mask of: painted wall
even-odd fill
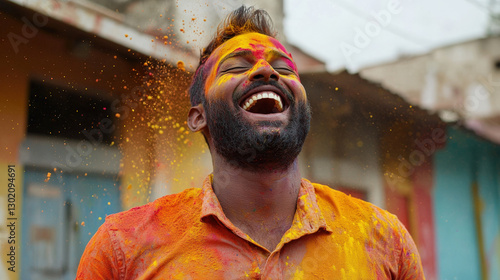
[[[434,160],[435,164],[435,174],[434,201],[439,279],[465,279],[469,280],[482,279],[500,279],[499,269],[500,265],[500,232],[499,228],[500,216],[500,198],[499,194],[500,188],[499,180],[500,170],[500,148],[469,133],[450,126],[447,131],[449,138],[445,148],[437,152]],[[474,183],[477,183],[477,194],[474,193]]]
[[[198,186],[207,174],[199,163],[203,150],[201,137],[186,133],[187,96],[184,87],[190,75],[179,70],[174,75],[171,67],[160,62],[144,65],[146,57],[81,31],[49,18],[44,26],[37,26],[33,24],[35,13],[25,9],[2,11],[0,38],[0,52],[6,56],[0,67],[0,92],[0,150],[0,178],[4,183],[9,179],[8,165],[16,165],[16,208],[15,217],[20,219],[16,229],[16,244],[30,246],[27,242],[32,239],[45,240],[50,237],[50,233],[42,228],[35,237],[22,228],[22,218],[34,209],[22,207],[23,195],[30,185],[37,184],[44,189],[56,184],[62,193],[71,191],[76,184],[84,186],[99,184],[109,190],[109,200],[104,200],[100,188],[94,190],[99,199],[85,191],[75,196],[82,196],[78,201],[83,219],[78,221],[77,227],[85,231],[85,238],[89,238],[104,220],[107,214],[147,203],[154,194],[161,195],[180,191],[188,187]],[[112,102],[117,101],[116,107],[120,108],[113,146],[99,145],[90,155],[82,156],[83,161],[79,163],[67,161],[66,140],[45,135],[44,139],[55,143],[43,146],[28,144],[41,142],[26,133],[30,79],[95,95]],[[11,245],[7,242],[10,231],[5,222],[9,216],[7,212],[8,189],[3,186],[0,190],[0,238],[0,279],[19,279],[18,271],[22,268],[21,246],[15,246],[16,273],[9,272],[6,267]],[[119,152],[113,163],[115,175],[104,174],[104,179],[99,177],[105,171],[91,161],[106,155],[99,146],[105,146]],[[56,210],[47,208],[45,213],[39,208],[38,215],[54,216],[49,213]],[[53,157],[57,159],[57,174],[51,165]],[[157,170],[166,170],[167,176],[160,178]],[[78,241],[77,249],[81,251],[85,239]],[[10,37],[21,40],[19,44],[11,44]],[[50,159],[37,156],[45,152],[51,155]],[[24,177],[28,173],[33,175],[27,183]],[[61,187],[64,182],[72,182],[70,186]],[[29,33],[26,21],[33,25]],[[163,82],[151,83],[152,77]],[[55,205],[67,198],[66,193]],[[28,269],[31,264],[26,261],[24,269]],[[60,144],[64,151],[55,148]],[[27,274],[26,279],[36,279]],[[106,165],[106,161],[100,161],[100,165]],[[73,258],[73,266],[78,262]],[[100,204],[92,206],[97,200]],[[69,126],[73,120],[67,120]],[[78,139],[75,144],[81,143]]]
[[[421,258],[424,271],[427,280],[432,280],[437,279],[436,246],[434,212],[433,203],[434,171],[432,158],[429,158],[425,163],[418,167],[416,169],[412,177],[413,187],[413,191],[414,207],[412,208],[414,216],[416,229],[413,237],[418,247]]]
[[[39,19],[33,13],[21,14],[2,13],[2,28],[0,32],[0,50],[5,56],[4,61],[0,65],[0,70],[4,75],[0,75],[0,130],[3,134],[0,138],[0,167],[3,171],[0,176],[3,182],[7,182],[8,176],[7,165],[16,165],[16,203],[15,218],[18,218],[15,231],[16,241],[16,262],[15,273],[6,270],[7,262],[11,244],[7,243],[7,238],[0,238],[0,244],[1,252],[0,279],[18,279],[20,270],[25,270],[29,269],[29,264],[23,262],[22,248],[27,249],[23,242],[29,242],[32,236],[22,233],[30,229],[25,226],[25,217],[34,213],[24,211],[22,202],[25,183],[24,175],[30,172],[25,170],[25,162],[21,159],[20,152],[35,152],[36,148],[22,147],[23,143],[26,139],[29,90],[29,81],[33,79],[63,87],[108,93],[114,88],[122,87],[119,77],[123,77],[133,67],[131,63],[108,52],[97,51],[92,47],[90,42],[80,38],[75,34],[65,37],[38,27],[33,23],[35,19]],[[11,217],[7,211],[7,188],[2,187],[0,191],[0,216],[2,220],[0,231],[2,237],[10,236],[10,231],[6,227],[6,218]],[[45,175],[36,177],[39,184],[44,184],[48,172],[54,173],[52,167],[44,166],[39,171]],[[66,165],[64,160],[65,154],[61,154],[61,164]],[[113,68],[120,69],[115,71],[106,71]],[[50,21],[47,26],[55,23]]]
[[[496,143],[500,143],[500,124],[498,116],[500,115],[500,74],[498,60],[500,53],[500,37],[491,36],[486,38],[466,42],[436,49],[426,54],[413,57],[404,58],[392,63],[367,68],[360,71],[361,76],[374,82],[380,83],[386,88],[398,94],[410,103],[432,111],[439,111],[444,120],[451,121],[464,120],[464,125],[483,137]]]
[[[411,234],[419,250],[426,279],[430,280],[439,279],[436,274],[435,235],[432,191],[434,178],[433,171],[433,162],[432,158],[437,150],[441,148],[446,140],[445,129],[435,125],[417,125],[406,120],[402,122],[393,122],[389,127],[390,133],[382,133],[380,145],[384,157],[382,157],[384,172],[386,199],[386,209],[397,216]]]

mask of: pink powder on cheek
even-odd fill
[[[293,86],[302,87],[303,89],[303,85],[302,85],[299,77],[297,75],[297,79],[293,78],[289,79],[289,80],[292,85]]]
[[[288,82],[289,83],[291,88],[299,88],[303,89],[303,94],[305,98],[305,100],[309,99],[307,97],[307,92],[306,94],[305,90],[300,82],[300,81],[295,80],[293,79],[289,79]]]

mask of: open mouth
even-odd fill
[[[286,105],[282,99],[280,95],[271,91],[263,91],[252,94],[246,98],[240,103],[240,107],[242,107],[245,111],[253,113],[262,114],[267,114],[280,113],[284,111]]]

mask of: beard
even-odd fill
[[[233,102],[235,107],[231,107],[225,102],[218,100],[211,103],[206,101],[204,105],[207,113],[207,123],[215,150],[233,166],[250,171],[257,172],[281,171],[286,169],[292,164],[299,154],[309,130],[310,125],[311,113],[309,104],[305,102],[295,102],[291,98],[289,123],[284,127],[282,121],[263,121],[252,124],[243,118],[235,97]],[[258,127],[267,127],[266,131],[259,131]]]

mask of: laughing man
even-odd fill
[[[351,197],[325,186],[309,182],[300,176],[297,158],[309,129],[310,111],[306,92],[300,81],[294,61],[283,45],[274,37],[269,16],[265,11],[242,7],[230,14],[219,27],[216,36],[204,50],[190,88],[191,106],[187,122],[190,130],[201,132],[207,141],[213,160],[213,173],[206,178],[201,189],[189,189],[181,193],[165,196],[147,205],[109,216],[89,243],[81,260],[76,279],[350,279],[424,279],[420,258],[412,238],[395,216],[371,204]]]

